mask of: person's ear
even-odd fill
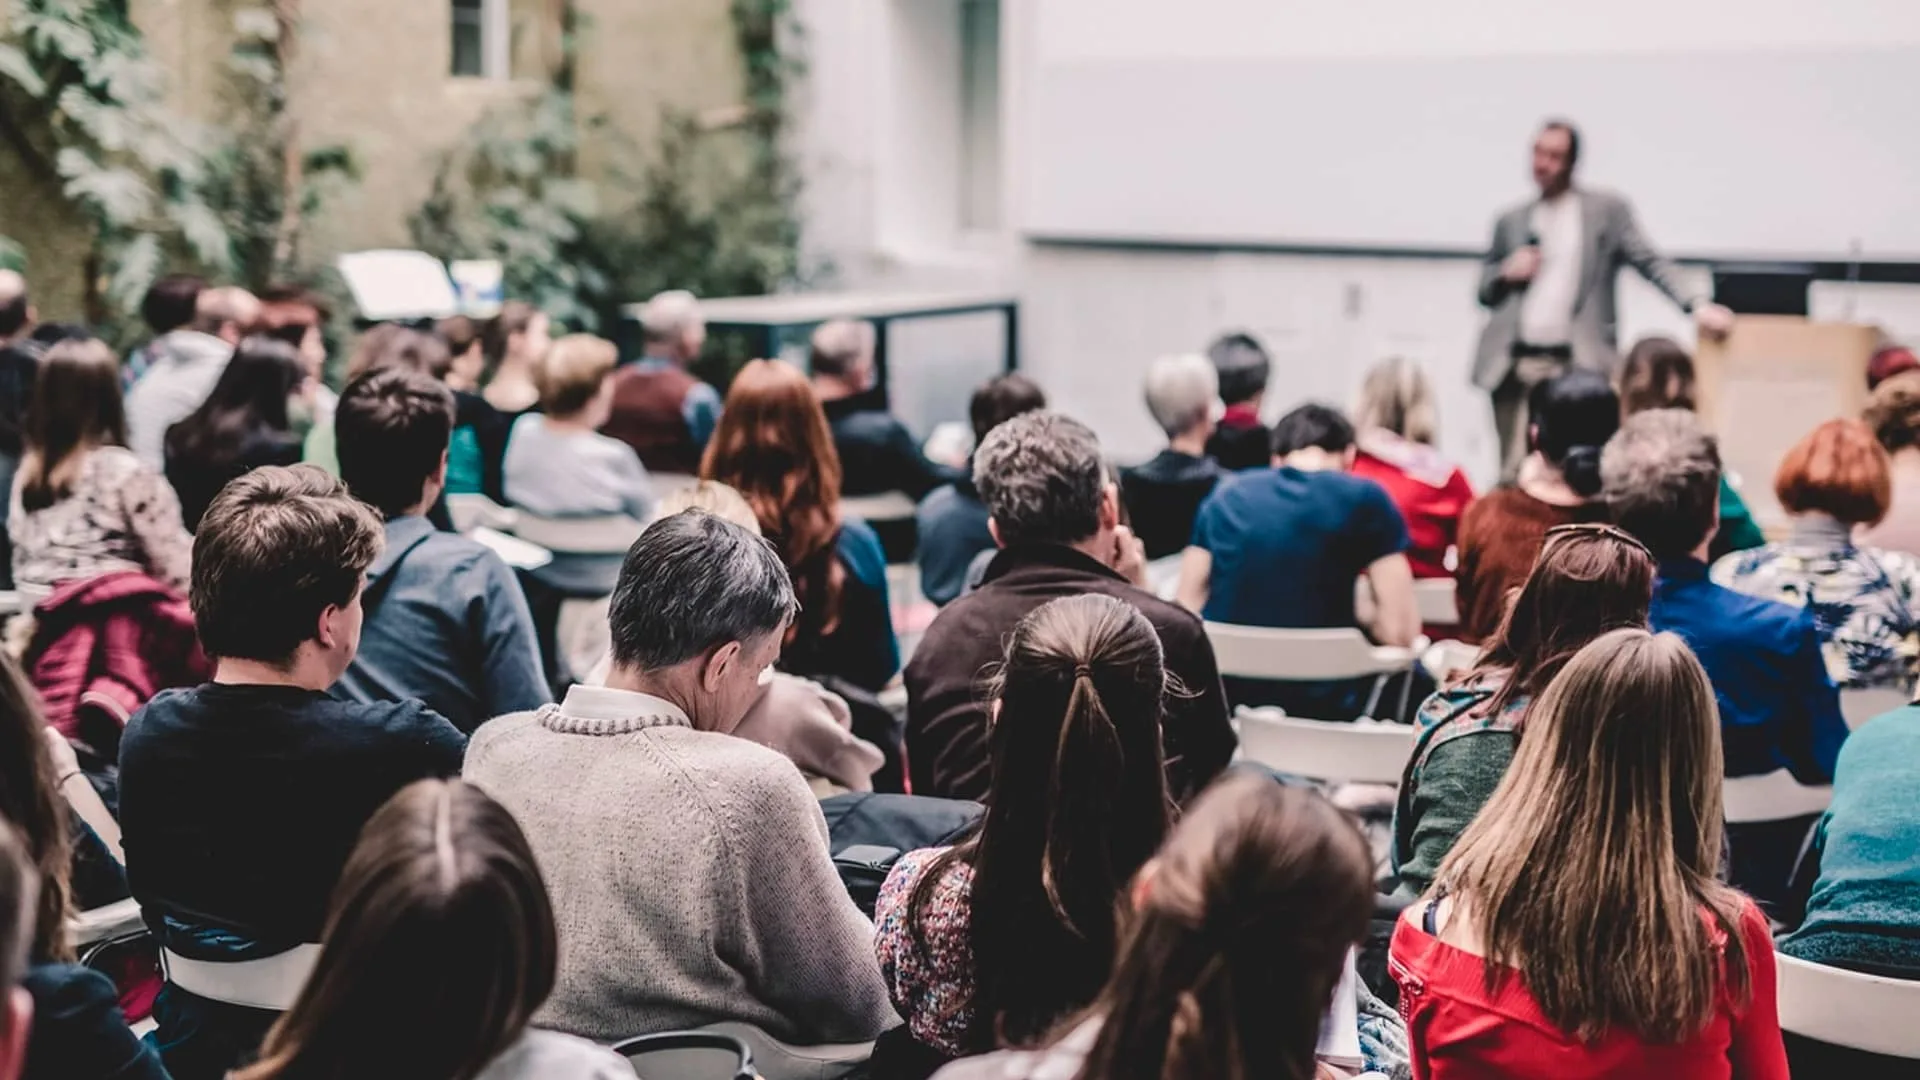
[[[715,694],[736,665],[742,662],[743,645],[737,641],[731,641],[714,650],[709,656],[701,671],[701,684],[704,691],[709,694]]]
[[[444,486],[449,466],[450,448],[442,451],[437,468],[430,478],[430,482],[437,485]]]
[[[344,609],[338,605],[328,605],[320,612],[315,630],[315,638],[322,647],[329,650],[337,648],[342,642],[342,636],[338,628],[338,621]]]
[[[1118,486],[1111,481],[1104,482],[1099,512],[1099,526],[1102,531],[1108,531],[1118,527],[1121,520]]]
[[[1351,471],[1357,460],[1357,447],[1353,446],[1349,446],[1341,453],[1342,471]]]
[[[1156,858],[1146,862],[1136,874],[1128,894],[1128,900],[1131,908],[1136,911],[1142,909],[1151,897],[1153,882],[1159,872],[1160,864]]]
[[[1004,548],[1006,545],[1001,536],[1001,532],[996,520],[989,516],[987,524],[990,535],[995,543],[996,547]]]

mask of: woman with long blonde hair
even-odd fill
[[[1714,695],[1704,670],[1678,636],[1620,628],[1582,648],[1547,688],[1529,714],[1527,733],[1503,782],[1441,866],[1433,889],[1397,925],[1389,957],[1410,1031],[1416,1079],[1552,1075],[1558,1080],[1626,1076],[1687,1080],[1784,1080],[1789,1074],[1776,1013],[1773,952],[1768,923],[1751,900],[1717,880],[1723,828],[1722,755]]]

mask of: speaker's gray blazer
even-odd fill
[[[1686,311],[1707,298],[1684,293],[1673,264],[1655,250],[1639,227],[1630,204],[1619,195],[1576,188],[1581,204],[1583,238],[1581,272],[1570,329],[1574,365],[1610,374],[1616,362],[1616,280],[1621,266],[1631,266]],[[1526,245],[1531,231],[1531,215],[1536,199],[1505,210],[1496,221],[1492,241],[1481,270],[1477,300],[1492,313],[1480,339],[1473,374],[1473,383],[1490,392],[1499,386],[1512,368],[1511,349],[1519,333],[1520,313],[1525,286],[1508,283],[1500,275],[1502,262],[1515,250]]]

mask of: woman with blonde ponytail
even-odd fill
[[[1171,805],[1164,778],[1160,729],[1168,682],[1158,635],[1137,608],[1108,596],[1084,595],[1056,599],[1030,612],[1011,634],[1002,669],[992,682],[991,779],[987,810],[976,833],[952,848],[912,851],[897,862],[878,899],[876,949],[894,1004],[918,1043],[947,1058],[1033,1042],[1094,999],[1113,962],[1117,900],[1129,879],[1159,846],[1170,825]]]

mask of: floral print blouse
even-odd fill
[[[1808,609],[1815,617],[1829,678],[1842,689],[1879,688],[1911,690],[1920,653],[1920,560],[1911,554],[1855,546],[1844,523],[1811,513],[1797,519],[1788,540],[1725,556],[1711,567],[1712,581],[1736,591]]]
[[[894,1006],[917,1042],[949,1056],[960,1056],[972,1050],[965,1039],[972,1020],[973,964],[970,946],[970,897],[973,874],[971,865],[952,863],[935,886],[920,922],[918,940],[909,919],[909,900],[927,869],[947,848],[910,851],[899,858],[880,890],[875,909],[876,954]]]
[[[192,538],[183,525],[180,502],[164,477],[125,448],[108,446],[86,451],[68,496],[53,505],[28,513],[21,500],[23,472],[17,476],[11,496],[8,524],[16,586],[47,591],[63,582],[89,579],[114,571],[137,570],[184,594],[188,586]]]

